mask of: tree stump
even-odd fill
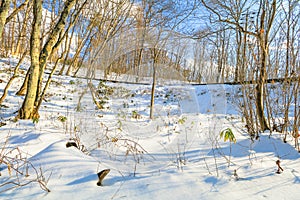
[[[110,169],[107,169],[103,170],[101,172],[97,173],[98,177],[99,181],[98,179],[97,185],[99,186],[102,186],[102,182],[105,177],[110,171]]]
[[[66,144],[66,148],[73,147],[71,146],[78,148],[78,144],[77,146],[76,142],[70,141],[69,140]]]
[[[277,167],[278,165],[278,171],[277,169],[276,173],[279,174],[283,171],[283,169],[280,165],[280,160],[277,160],[276,163]]]

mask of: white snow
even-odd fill
[[[246,132],[240,116],[231,101],[236,86],[212,85],[161,85],[156,87],[155,110],[155,119],[149,120],[149,111],[151,86],[120,83],[106,83],[115,90],[102,110],[96,109],[89,91],[82,97],[80,111],[76,111],[79,98],[86,87],[86,79],[55,76],[40,110],[41,117],[38,123],[26,120],[13,121],[15,113],[22,104],[23,98],[14,95],[22,83],[24,75],[15,80],[4,103],[0,109],[0,121],[7,125],[0,127],[0,155],[13,156],[18,153],[15,148],[42,174],[50,192],[43,191],[37,182],[12,189],[15,185],[3,183],[20,180],[23,184],[37,177],[33,168],[29,167],[29,178],[13,172],[10,177],[7,165],[0,162],[0,199],[139,199],[242,199],[300,199],[300,154],[294,149],[292,137],[288,135],[288,143],[282,143],[283,135],[276,133],[263,133],[259,139],[252,142]],[[10,58],[0,60],[0,94],[1,94],[10,76],[5,70],[14,66],[17,61]],[[237,139],[237,144],[226,142],[219,138],[220,130],[231,127]],[[84,146],[84,152],[74,147],[66,148],[66,143],[75,137],[80,138],[80,144]],[[110,173],[104,179],[103,186],[97,186],[97,173],[104,169],[111,169]],[[275,163],[279,158],[284,172],[276,175],[277,167]],[[29,67],[27,61],[21,69]],[[25,170],[26,166],[19,166],[19,170]],[[138,113],[138,117],[133,118],[134,113]],[[62,117],[66,117],[66,121],[62,123]],[[7,139],[6,148],[2,151]],[[93,85],[98,86],[96,80]]]

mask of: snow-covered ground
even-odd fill
[[[105,83],[111,91],[102,110],[97,109],[88,90],[86,92],[86,79],[55,76],[40,111],[41,117],[37,123],[25,120],[14,121],[15,113],[22,104],[23,97],[14,96],[24,80],[21,77],[15,80],[5,101],[0,107],[0,122],[7,124],[0,128],[0,156],[10,157],[21,162],[9,167],[0,161],[0,199],[152,199],[290,199],[300,199],[300,155],[294,148],[292,137],[288,135],[288,144],[282,142],[283,135],[263,133],[260,139],[252,142],[245,131],[243,122],[233,103],[235,86],[213,85],[159,85],[156,89],[154,120],[149,120],[149,111],[151,86],[120,83]],[[7,74],[7,68],[12,69],[17,61],[0,60],[0,95],[11,74]],[[231,128],[237,140],[236,143],[225,142],[220,137],[220,131],[226,128]],[[104,169],[111,169],[103,181],[103,186],[97,186],[97,173]],[[66,148],[66,143],[75,139],[80,145],[80,150],[74,147]],[[284,172],[276,175],[277,168],[276,162],[279,158]],[[45,192],[37,181],[37,176],[50,192]],[[17,182],[25,185],[21,187],[15,187]],[[18,169],[20,173],[14,172],[13,167]],[[27,62],[21,68],[27,68]],[[93,85],[97,86],[99,82],[95,81]],[[20,160],[25,160],[24,166]]]

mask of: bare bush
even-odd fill
[[[19,147],[10,147],[8,144],[9,134],[1,144],[2,145],[0,153],[0,176],[2,176],[0,183],[0,194],[10,190],[28,185],[32,183],[37,183],[41,189],[47,192],[50,192],[50,190],[47,186],[50,176],[49,176],[47,180],[41,168],[37,169],[28,159],[20,149]],[[1,171],[4,171],[2,175]]]

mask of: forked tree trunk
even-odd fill
[[[37,91],[36,92],[37,94],[35,103],[38,104],[39,100],[39,94],[41,93],[42,89],[42,83],[44,72],[46,65],[46,63],[53,50],[53,48],[56,44],[58,42],[60,33],[62,32],[65,27],[67,23],[67,19],[69,15],[71,9],[75,4],[76,0],[68,0],[65,2],[65,6],[63,12],[62,12],[59,20],[55,26],[41,52],[40,51],[39,61],[40,65],[38,83]]]
[[[47,41],[40,52],[39,57],[39,64],[40,66],[38,80],[38,86],[36,89],[36,93],[35,106],[36,106],[41,103],[39,102],[41,101],[40,94],[42,90],[41,85],[43,78],[44,72],[45,66],[46,68],[46,63],[50,56],[53,51],[58,48],[58,47],[63,40],[60,36],[65,27],[67,23],[67,19],[70,13],[71,8],[73,7],[76,2],[76,0],[69,0],[65,2],[64,9],[61,14],[60,18],[54,28],[50,34],[48,39]],[[24,95],[25,92],[26,94],[28,80],[27,79],[31,78],[29,77],[30,71],[28,71],[24,82],[22,86],[18,92],[17,91],[17,95]],[[82,4],[82,5],[75,18],[77,19],[79,11],[83,10],[83,6],[87,3],[87,0]],[[75,19],[73,22],[69,23],[69,26],[74,23]],[[69,29],[68,27],[66,31],[70,30]],[[37,109],[36,112],[38,111]]]
[[[270,16],[266,20],[266,10],[267,9],[263,8],[261,16],[260,24],[260,28],[257,37],[259,40],[261,51],[261,61],[259,78],[258,83],[256,89],[256,96],[257,94],[256,101],[257,113],[260,125],[261,131],[270,130],[269,123],[268,125],[264,111],[265,94],[264,89],[267,77],[266,71],[267,71],[268,54],[269,50],[269,35],[274,19],[276,11],[276,0],[273,0],[271,10]]]

